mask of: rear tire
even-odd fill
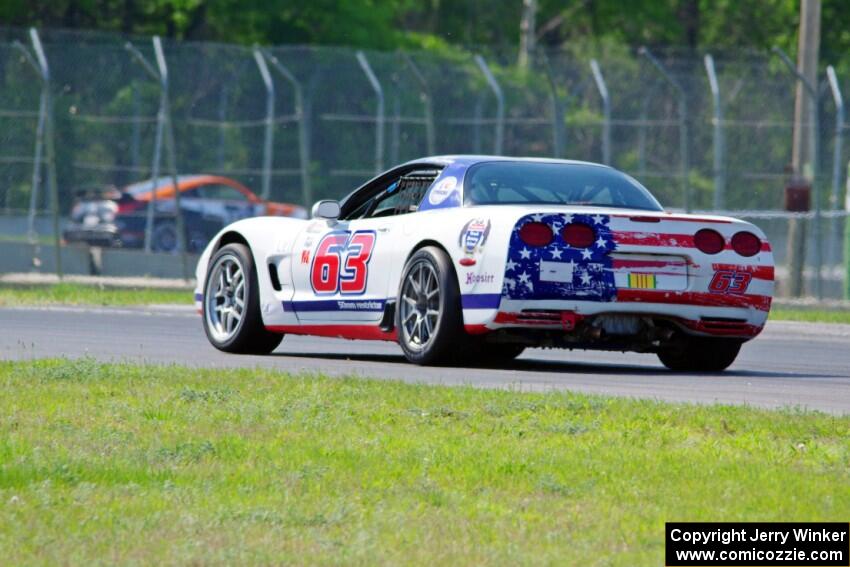
[[[203,312],[204,330],[211,344],[221,351],[240,354],[269,354],[282,342],[283,334],[269,332],[264,327],[260,310],[259,288],[257,274],[252,255],[248,247],[242,244],[234,243],[222,247],[211,259],[204,287]]]
[[[452,363],[467,341],[467,336],[464,330],[458,282],[449,258],[445,252],[437,247],[429,246],[416,251],[408,261],[402,274],[397,303],[397,317],[398,341],[408,361],[421,365],[434,365]]]
[[[666,349],[658,352],[659,359],[667,368],[674,371],[695,372],[721,372],[730,366],[735,360],[741,349],[742,341],[733,339],[685,336],[681,341]]]

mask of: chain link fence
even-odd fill
[[[231,177],[264,199],[309,207],[318,198],[340,198],[374,174],[397,163],[428,154],[467,153],[560,157],[608,163],[641,179],[668,209],[719,211],[753,220],[768,232],[777,258],[780,290],[785,285],[788,224],[795,215],[781,210],[790,167],[796,78],[775,54],[746,52],[697,53],[689,50],[574,49],[536,53],[528,69],[517,68],[514,53],[378,52],[315,46],[248,47],[210,43],[181,43],[89,32],[1,29],[0,44],[0,245],[26,244],[27,269],[55,270],[65,256],[49,251],[79,195],[161,177],[207,174]],[[824,296],[841,297],[844,287],[845,181],[848,157],[841,100],[848,78],[832,71],[818,86],[818,123],[804,126],[816,129],[819,151],[813,173],[816,199],[824,214],[796,214],[806,232],[806,291],[814,294],[819,273]],[[157,220],[145,219],[144,249],[149,251]],[[190,233],[177,249],[196,250]]]

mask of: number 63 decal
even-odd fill
[[[357,295],[365,293],[368,274],[368,268],[376,238],[375,231],[342,232],[335,232],[325,235],[319,243],[310,270],[310,280],[314,293],[321,295],[338,294],[349,295]]]
[[[715,293],[744,294],[748,287],[752,278],[752,274],[745,272],[741,272],[729,270],[724,270],[715,272],[715,273],[709,285],[710,292]]]

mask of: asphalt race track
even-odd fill
[[[389,343],[287,336],[273,356],[232,356],[214,350],[205,338],[198,315],[186,308],[52,308],[0,308],[0,359],[91,356],[99,360],[168,363],[210,367],[267,367],[289,371],[308,371],[336,375],[356,375],[449,385],[459,384],[541,391],[560,389],[674,401],[740,403],[766,407],[795,406],[843,414],[850,414],[850,325],[771,322],[761,336],[745,346],[736,363],[723,375],[676,374],[665,370],[653,355],[554,350],[529,350],[506,369],[476,368],[434,368],[413,366],[405,362],[397,345]]]

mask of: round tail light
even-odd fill
[[[546,246],[550,244],[554,237],[552,230],[548,225],[540,222],[529,222],[521,227],[519,231],[519,236],[522,241],[528,245],[538,247]]]
[[[572,223],[562,228],[561,235],[564,241],[569,245],[576,248],[586,248],[592,245],[596,238],[594,230],[589,225],[581,223]]]
[[[762,242],[757,236],[749,232],[743,231],[737,233],[732,237],[731,242],[733,250],[742,256],[749,257],[756,255],[761,250]]]
[[[697,249],[706,254],[716,254],[723,250],[725,246],[725,241],[722,235],[715,230],[707,229],[702,229],[697,231],[694,237],[694,243]]]

